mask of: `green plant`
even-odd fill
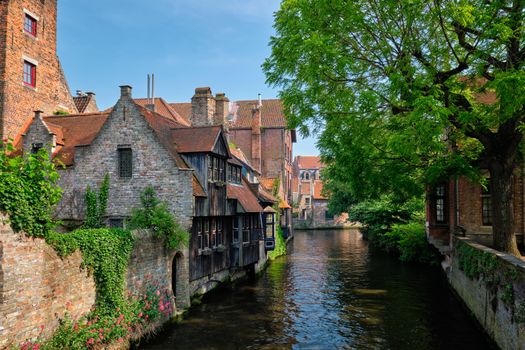
[[[86,189],[85,199],[86,205],[86,218],[82,227],[86,229],[91,228],[101,228],[105,226],[104,222],[104,218],[106,214],[107,206],[107,202],[109,190],[109,175],[107,172],[98,192],[91,189],[89,185]]]
[[[420,222],[411,221],[405,224],[394,224],[389,232],[384,235],[384,240],[389,243],[389,248],[397,254],[399,254],[399,259],[404,262],[417,262],[433,264],[439,261],[439,255],[429,244],[427,240],[424,224]]]
[[[4,140],[0,145],[0,209],[5,211],[10,217],[10,224],[15,231],[23,231],[30,236],[39,237],[45,237],[47,233],[57,225],[53,217],[55,205],[60,201],[62,192],[57,183],[59,176],[55,166],[50,159],[46,149],[42,148],[35,154],[16,155],[15,150],[11,142]]]
[[[159,201],[156,196],[154,189],[149,185],[140,196],[142,208],[134,208],[129,223],[130,229],[150,229],[159,237],[166,237],[166,244],[169,249],[179,249],[183,246],[187,246],[189,242],[189,233],[177,222],[175,217],[169,211],[166,204]]]
[[[61,110],[57,110],[53,112],[53,115],[69,115],[69,112]]]
[[[102,229],[84,229],[78,230],[65,234],[50,232],[46,240],[57,251],[59,255],[64,257],[79,249],[82,254],[83,260],[82,265],[93,273],[95,281],[97,293],[97,309],[103,313],[108,313],[124,304],[124,291],[125,275],[127,268],[134,241],[130,231],[119,229],[112,229],[104,228]]]

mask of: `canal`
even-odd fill
[[[204,299],[202,304],[191,309],[187,319],[180,324],[169,328],[140,349],[372,349],[492,349],[485,336],[449,289],[445,279],[438,268],[404,264],[385,254],[370,248],[356,230],[343,231],[311,231],[297,232],[289,247],[289,256],[273,261],[261,277],[213,293]]]

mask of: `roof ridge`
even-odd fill
[[[75,117],[83,117],[94,116],[107,115],[111,113],[112,112],[104,111],[103,112],[83,113],[74,114],[56,115],[51,115],[43,116],[43,118],[52,118],[63,119]]]

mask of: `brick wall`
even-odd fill
[[[56,53],[56,43],[57,7],[56,0],[41,1],[37,0],[11,0],[0,2],[0,107],[0,136],[14,138],[32,117],[34,110],[43,110],[47,115],[59,110],[75,113],[76,109]],[[37,62],[36,88],[28,87],[23,84],[23,64],[25,57]],[[38,17],[36,38],[24,32],[24,9]]]
[[[82,261],[81,253],[77,251],[68,257],[61,259],[51,247],[47,245],[43,239],[26,237],[24,233],[15,233],[6,222],[7,217],[0,214],[0,349],[8,348],[39,335],[41,325],[45,325],[41,336],[48,338],[59,325],[59,320],[67,313],[73,318],[77,318],[88,313],[95,302],[95,285],[92,276],[80,268]],[[188,253],[187,248],[177,251],[166,249],[164,240],[156,238],[150,231],[141,230],[134,232],[136,242],[132,252],[127,271],[127,291],[134,292],[141,289],[145,280],[160,281],[160,288],[168,290],[173,297],[177,309],[189,307],[189,294]],[[173,276],[177,280],[173,289]]]
[[[0,349],[38,335],[40,331],[40,326],[44,325],[43,336],[49,336],[58,325],[58,319],[67,312],[70,316],[75,317],[88,313],[95,300],[95,285],[92,277],[88,275],[87,271],[80,269],[82,259],[79,251],[62,260],[48,244],[42,239],[27,238],[23,233],[14,233],[10,226],[4,221],[8,218],[0,214]]]

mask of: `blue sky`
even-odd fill
[[[95,92],[100,109],[114,105],[119,96],[118,85],[127,84],[132,85],[134,97],[146,97],[147,88],[146,81],[148,73],[155,73],[155,96],[161,96],[170,102],[189,102],[196,87],[210,86],[214,92],[224,92],[232,100],[256,99],[259,92],[265,98],[276,98],[279,92],[265,85],[265,77],[260,67],[265,58],[270,54],[269,39],[273,32],[273,14],[279,7],[279,0],[110,0],[71,1],[59,0],[58,27],[58,52],[72,92],[78,89]],[[295,155],[318,155],[314,139],[299,140],[294,147]]]

